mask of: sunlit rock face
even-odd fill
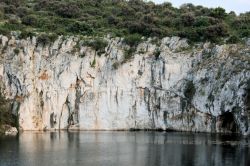
[[[54,43],[44,45],[37,43],[35,36],[31,39],[19,40],[15,37],[9,38],[1,35],[1,54],[0,75],[4,92],[7,98],[13,99],[12,111],[19,115],[19,127],[24,130],[65,129],[100,130],[145,129],[154,129],[211,132],[240,132],[244,134],[250,133],[250,115],[249,111],[250,81],[249,47],[245,45],[225,45],[217,46],[207,43],[201,43],[194,46],[188,45],[186,41],[177,37],[165,38],[156,43],[149,39],[138,45],[137,50],[131,59],[124,59],[124,50],[129,49],[120,38],[105,38],[109,43],[103,54],[99,56],[94,50],[81,44],[77,38],[70,37],[57,39]]]

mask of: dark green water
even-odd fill
[[[100,131],[98,132],[47,132],[43,133],[27,132],[21,134],[17,137],[0,137],[0,166],[161,166],[165,165],[182,166],[205,166],[207,165],[220,166],[224,165],[229,166],[250,166],[250,139],[243,138],[238,136],[222,135],[216,135],[200,133],[190,134],[192,133],[160,132],[108,132]]]

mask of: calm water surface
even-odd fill
[[[238,136],[222,135],[218,135],[199,133],[194,134],[188,133],[162,132],[109,132],[99,131],[97,132],[47,132],[43,133],[27,132],[22,133],[17,137],[0,137],[0,166],[161,166],[165,165],[182,166],[190,166],[194,165],[201,166],[211,165],[219,166],[223,165],[230,166],[250,166],[250,139],[244,138]]]

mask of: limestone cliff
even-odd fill
[[[250,49],[248,44],[228,45],[215,45],[207,43],[202,43],[191,46],[183,39],[176,37],[162,39],[158,44],[150,39],[138,45],[136,52],[131,59],[124,59],[124,52],[129,46],[125,45],[121,38],[105,38],[108,42],[105,52],[100,56],[91,48],[85,46],[78,38],[70,37],[60,37],[55,42],[45,45],[38,43],[36,38],[22,40],[12,37],[1,36],[0,52],[1,57],[0,68],[0,75],[5,96],[10,99],[14,99],[12,112],[19,115],[19,128],[25,130],[62,129],[103,130],[140,129],[163,129],[188,131],[223,132],[240,132],[244,134],[250,133],[250,62]]]

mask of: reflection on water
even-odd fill
[[[0,166],[79,166],[81,165],[92,166],[155,166],[172,165],[176,166],[195,165],[199,166],[204,165],[212,165],[219,166],[224,165],[231,166],[250,165],[250,139],[242,138],[237,136],[221,135],[216,135],[199,133],[193,134],[189,133],[143,132],[108,132],[101,131],[97,132],[47,132],[43,133],[25,132],[19,135],[19,137],[0,138]]]

